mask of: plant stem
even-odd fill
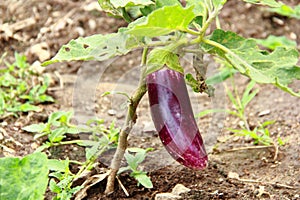
[[[148,50],[148,48],[144,48],[142,57],[141,68],[140,78],[138,87],[130,99],[130,103],[128,108],[124,126],[123,127],[120,133],[118,144],[117,148],[112,161],[110,174],[109,174],[105,191],[105,194],[109,194],[113,192],[114,190],[115,177],[119,169],[121,164],[121,160],[123,159],[125,151],[127,147],[127,138],[132,128],[135,123],[137,118],[136,111],[138,105],[140,101],[146,92],[147,90],[145,81],[146,61],[147,54]]]

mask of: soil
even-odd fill
[[[209,167],[202,171],[195,171],[186,168],[173,161],[164,149],[152,124],[149,112],[149,108],[146,95],[138,107],[138,119],[129,137],[129,146],[140,147],[151,147],[155,148],[142,165],[152,180],[154,187],[148,190],[138,185],[136,181],[126,173],[120,175],[120,180],[128,192],[127,197],[117,181],[115,192],[108,196],[103,195],[106,179],[88,190],[86,199],[154,199],[156,194],[171,191],[178,182],[191,189],[188,193],[182,195],[183,199],[288,199],[295,200],[300,198],[300,103],[299,98],[293,97],[271,85],[255,85],[260,91],[246,109],[246,114],[249,120],[250,127],[254,128],[257,124],[269,120],[276,120],[275,124],[269,126],[270,135],[274,139],[280,137],[286,140],[286,144],[277,148],[255,146],[250,138],[234,136],[227,128],[238,128],[241,122],[234,117],[220,113],[206,116],[198,119],[200,131],[203,135],[209,154]],[[124,104],[127,98],[119,95],[100,96],[103,92],[113,90],[131,93],[136,87],[138,80],[140,49],[125,56],[106,62],[73,62],[54,64],[44,69],[44,73],[49,73],[53,80],[49,92],[56,100],[55,104],[48,104],[40,105],[44,111],[37,113],[26,113],[17,118],[8,118],[1,122],[0,129],[5,138],[0,140],[1,144],[10,148],[8,152],[0,152],[1,156],[23,156],[33,152],[43,141],[33,139],[32,135],[25,132],[20,129],[26,125],[45,121],[51,112],[59,110],[75,110],[74,123],[80,124],[93,117],[103,118],[108,123],[115,119],[117,126],[122,126],[125,116]],[[60,47],[72,39],[82,36],[87,36],[98,33],[104,34],[114,32],[120,27],[127,24],[121,20],[109,17],[104,13],[100,11],[96,1],[92,0],[77,1],[43,0],[30,0],[26,1],[10,0],[0,1],[0,55],[7,51],[7,61],[13,61],[13,55],[15,51],[26,55],[29,63],[39,63],[53,57]],[[236,0],[229,0],[219,17],[223,29],[234,31],[245,37],[265,38],[269,35],[284,35],[300,44],[300,23],[295,19],[286,18],[267,11],[266,7],[260,6],[255,6]],[[232,106],[226,97],[224,85],[230,86],[230,81],[216,86],[216,97],[210,98],[203,94],[194,94],[190,91],[191,99],[195,113],[210,108],[224,108]],[[85,157],[76,146],[69,146],[53,149],[49,152],[55,157],[81,160]],[[237,75],[235,79],[240,93],[248,82],[247,78]],[[106,168],[113,153],[106,154],[105,159],[99,158],[102,168]],[[216,64],[208,57],[209,69],[211,74],[217,68]],[[298,0],[290,0],[285,2],[290,5],[297,5]],[[298,81],[291,86],[296,89],[300,89]],[[53,194],[47,192],[45,199],[50,199]],[[9,25],[10,29],[5,28],[5,24]],[[15,23],[22,21],[21,26]]]

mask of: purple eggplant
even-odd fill
[[[195,120],[183,75],[179,72],[165,68],[147,75],[146,79],[152,119],[161,140],[166,149],[173,158],[180,163],[189,168],[197,170],[204,169],[207,165],[208,159],[204,144]]]

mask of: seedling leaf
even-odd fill
[[[149,177],[145,174],[143,173],[139,173],[141,174],[135,174],[134,177],[138,182],[138,183],[142,184],[145,188],[153,188],[153,185],[151,181],[150,177]]]
[[[42,133],[47,129],[47,125],[43,123],[38,123],[40,124],[35,124],[29,125],[25,127],[21,128],[24,130],[28,132],[35,133]]]

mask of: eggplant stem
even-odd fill
[[[143,53],[141,64],[141,71],[140,75],[139,86],[131,97],[130,99],[130,103],[128,107],[125,123],[120,133],[119,138],[118,145],[110,166],[111,170],[109,175],[108,178],[106,188],[104,193],[108,195],[109,194],[113,193],[114,189],[114,185],[117,173],[120,167],[125,152],[127,148],[127,138],[131,130],[137,119],[136,110],[138,106],[140,101],[147,91],[147,89],[145,80],[146,64],[146,60],[148,49],[149,48],[144,48]]]

